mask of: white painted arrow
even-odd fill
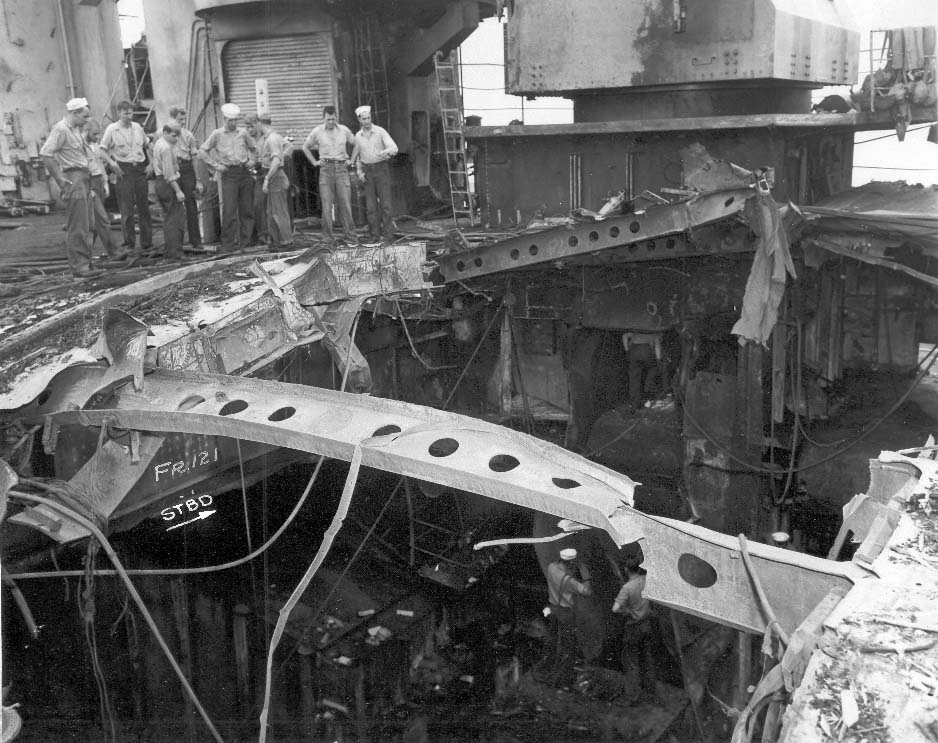
[[[166,531],[181,527],[193,522],[204,519],[216,512],[216,510],[203,510],[205,511],[200,511],[198,516],[193,518],[170,527]]]

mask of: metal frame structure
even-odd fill
[[[650,207],[642,213],[631,213],[594,222],[584,222],[545,230],[532,234],[526,234],[463,252],[446,255],[437,259],[438,284],[500,272],[509,269],[530,266],[629,245],[647,244],[630,257],[636,260],[661,260],[685,255],[694,256],[705,254],[704,250],[689,242],[675,240],[661,244],[648,242],[655,238],[684,232],[703,225],[733,216],[742,211],[746,202],[755,192],[750,189],[733,189],[702,194],[677,203]]]

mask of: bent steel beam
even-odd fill
[[[119,390],[116,409],[49,412],[47,434],[53,444],[57,426],[69,424],[96,426],[111,424],[123,429],[215,435],[250,440],[350,461],[357,445],[361,446],[363,465],[434,482],[568,519],[606,531],[617,546],[642,539],[648,573],[646,592],[649,598],[711,620],[760,634],[767,625],[734,538],[681,522],[649,516],[632,509],[634,481],[548,442],[484,421],[408,403],[291,384],[218,375],[157,370],[147,375],[141,392],[128,385]],[[858,567],[753,543],[750,553],[769,600],[783,627],[791,633],[833,587],[847,587],[861,574]]]
[[[432,278],[442,278],[435,283],[444,283],[542,263],[618,247],[684,231],[729,217],[742,211],[747,200],[755,193],[749,189],[733,189],[702,194],[678,203],[649,207],[645,212],[621,215],[598,222],[588,222],[553,228],[531,234],[525,234],[492,244],[438,258],[438,266]],[[637,260],[657,260],[686,255],[700,255],[706,252],[689,241],[685,244],[666,245],[654,252],[643,252],[631,257]]]
[[[761,609],[742,557],[738,538],[685,522],[651,516],[629,509],[622,509],[612,519],[617,531],[631,541],[641,540],[647,574],[644,595],[649,599],[676,609],[757,634],[763,633],[769,621]],[[791,635],[831,589],[837,588],[845,591],[868,574],[853,563],[837,562],[750,541],[747,545],[754,570],[782,627]]]
[[[609,519],[618,509],[632,504],[635,483],[630,478],[591,462],[560,447],[485,421],[398,401],[344,393],[314,387],[211,374],[158,370],[147,375],[141,392],[128,385],[118,391],[116,408],[104,410],[48,411],[47,446],[54,446],[57,426],[68,424],[99,426],[109,424],[121,429],[215,435],[249,440],[350,461],[356,445],[362,444],[364,465],[449,486],[566,518],[605,530],[619,544],[624,543]],[[42,404],[32,409],[33,415],[44,413]]]

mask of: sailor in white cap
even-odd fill
[[[392,203],[390,170],[388,163],[389,159],[398,153],[398,147],[386,130],[371,121],[371,106],[363,105],[355,110],[361,127],[355,136],[355,146],[350,160],[356,168],[359,181],[364,182],[369,230],[374,240],[393,241]]]
[[[576,562],[577,549],[567,548],[560,551],[559,559],[549,564],[547,574],[550,614],[555,619],[556,649],[550,682],[560,685],[566,685],[572,680],[577,650],[574,609],[579,596],[592,596],[591,576],[586,564],[581,561]],[[581,580],[577,579],[575,574],[578,567]]]
[[[255,142],[247,130],[237,125],[241,112],[237,104],[227,103],[221,107],[224,126],[213,131],[199,149],[199,157],[220,175],[222,206],[221,221],[222,225],[221,246],[223,252],[231,252],[249,247],[254,226],[254,214],[253,205],[255,180],[251,169],[256,162],[257,154]]]
[[[60,196],[67,209],[66,236],[66,248],[70,269],[77,278],[91,278],[101,274],[92,266],[92,247],[93,243],[92,220],[91,163],[92,152],[83,134],[82,127],[91,115],[87,100],[83,98],[73,98],[66,103],[66,116],[53,126],[40,151],[43,163],[60,190]]]

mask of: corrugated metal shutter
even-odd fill
[[[333,70],[331,38],[329,34],[318,33],[290,36],[231,41],[223,48],[222,59],[227,100],[240,106],[243,114],[257,113],[255,80],[262,78],[268,81],[269,108],[274,129],[286,136],[294,137],[300,142],[322,119],[322,106],[336,103],[335,75]]]

